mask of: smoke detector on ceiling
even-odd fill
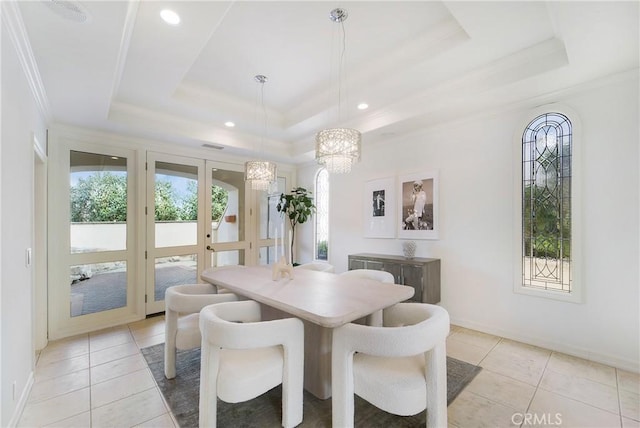
[[[44,3],[55,13],[64,18],[75,22],[86,23],[91,20],[91,16],[88,11],[83,5],[76,1],[64,0],[48,0]]]

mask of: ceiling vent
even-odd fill
[[[47,0],[45,3],[53,12],[62,17],[69,20],[80,23],[86,23],[90,21],[91,17],[87,9],[78,2],[74,1],[60,0]]]
[[[212,149],[221,150],[224,148],[223,146],[211,144],[206,143],[201,145],[203,146],[201,147]]]

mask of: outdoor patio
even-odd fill
[[[94,273],[90,278],[71,284],[71,316],[74,317],[123,307],[127,305],[126,286],[126,271],[117,270]],[[170,286],[197,282],[195,266],[179,265],[156,267],[156,280],[154,296],[155,301],[163,300],[166,289]]]

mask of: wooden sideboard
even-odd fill
[[[441,298],[440,287],[440,272],[441,268],[440,259],[418,257],[410,259],[401,256],[367,253],[360,253],[348,255],[348,270],[361,269],[382,270],[391,273],[395,279],[395,283],[410,286],[415,289],[415,293],[411,300],[414,301],[433,304],[439,303]]]

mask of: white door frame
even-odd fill
[[[48,194],[57,196],[48,200],[48,229],[49,233],[48,248],[49,259],[48,272],[48,308],[49,339],[53,340],[78,334],[127,323],[141,318],[139,303],[144,296],[136,285],[138,277],[136,266],[138,265],[136,239],[138,222],[136,220],[137,180],[137,154],[135,150],[102,144],[94,144],[73,139],[59,138],[49,149],[49,164]],[[92,253],[70,254],[70,194],[69,190],[70,154],[71,150],[127,158],[127,222],[126,249],[118,251],[107,251]],[[70,265],[108,262],[123,259],[127,265],[127,277],[126,306],[120,308],[73,317],[70,313]]]
[[[33,191],[34,199],[34,216],[32,254],[33,277],[34,341],[35,350],[42,350],[48,343],[48,336],[47,315],[48,311],[47,280],[47,194],[47,156],[35,134],[33,138],[34,158],[34,187]]]

